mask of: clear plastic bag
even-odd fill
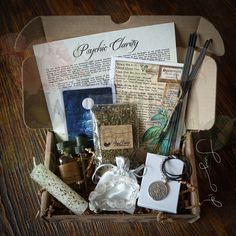
[[[93,122],[94,140],[94,146],[96,157],[97,164],[111,163],[115,165],[115,156],[123,156],[131,160],[133,157],[138,147],[139,143],[138,127],[137,112],[137,108],[135,104],[114,104],[110,105],[96,105],[91,109]]]

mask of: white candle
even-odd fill
[[[30,173],[31,178],[44,188],[53,196],[59,201],[63,204],[75,214],[81,214],[87,209],[88,205],[88,203],[78,194],[73,190],[66,184],[57,176],[42,164],[38,164],[40,165],[35,166],[31,174]]]

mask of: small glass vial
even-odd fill
[[[76,159],[72,156],[74,146],[73,142],[67,141],[60,143],[57,144],[57,148],[59,152],[61,155],[59,158],[59,168],[60,176],[63,181],[68,184],[78,183],[82,181],[83,179],[80,169],[79,164]]]
[[[86,166],[87,166],[86,162],[88,158],[87,153],[85,151],[85,146],[87,145],[87,141],[86,137],[82,136],[76,136],[76,142],[75,153],[77,154],[79,159],[80,159],[82,172],[83,174],[83,178],[85,186],[86,191],[88,190],[87,181],[87,173]]]

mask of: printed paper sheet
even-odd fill
[[[106,85],[110,84],[109,73],[111,60],[111,56],[122,56],[128,58],[132,58],[145,60],[162,61],[170,61],[177,62],[176,51],[175,32],[174,23],[163,24],[140,27],[97,34],[62,40],[52,42],[44,44],[36,45],[33,47],[36,58],[39,71],[53,128],[60,138],[64,140],[68,138],[66,126],[62,95],[61,94],[62,89],[69,89],[75,87],[85,87],[97,85]]]
[[[157,62],[130,59],[120,58],[113,58],[111,68],[111,77],[114,81],[116,87],[117,103],[136,103],[138,108],[139,127],[140,133],[140,139],[142,139],[144,132],[156,123],[150,119],[157,113],[158,108],[164,108],[167,112],[167,116],[170,116],[174,109],[178,101],[180,85],[179,80],[181,79],[182,69],[183,65],[179,63]]]

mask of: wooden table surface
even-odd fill
[[[35,217],[39,208],[40,200],[37,194],[38,186],[29,178],[29,174],[32,169],[32,156],[36,156],[39,160],[43,161],[45,145],[46,130],[31,130],[26,128],[23,121],[22,108],[22,98],[21,65],[23,58],[21,54],[14,52],[13,46],[15,38],[25,24],[36,16],[43,15],[111,15],[115,22],[124,22],[132,15],[202,15],[212,22],[220,33],[224,41],[226,52],[224,56],[215,59],[218,66],[216,116],[225,115],[231,117],[236,117],[236,29],[236,2],[232,0],[200,0],[196,1],[182,0],[175,1],[135,0],[120,0],[104,1],[98,0],[72,1],[66,0],[50,1],[44,0],[38,1],[14,0],[16,1],[0,0],[0,133],[0,211],[1,215],[0,222],[0,235],[108,235],[236,235],[236,143],[235,124],[229,142],[218,152],[221,156],[221,163],[213,165],[210,172],[212,180],[218,187],[218,192],[214,194],[215,198],[223,203],[223,207],[218,208],[206,201],[201,208],[201,219],[193,224],[161,223],[110,223],[106,222],[68,223],[47,223]],[[198,169],[200,199],[204,200],[211,191],[205,173]]]

